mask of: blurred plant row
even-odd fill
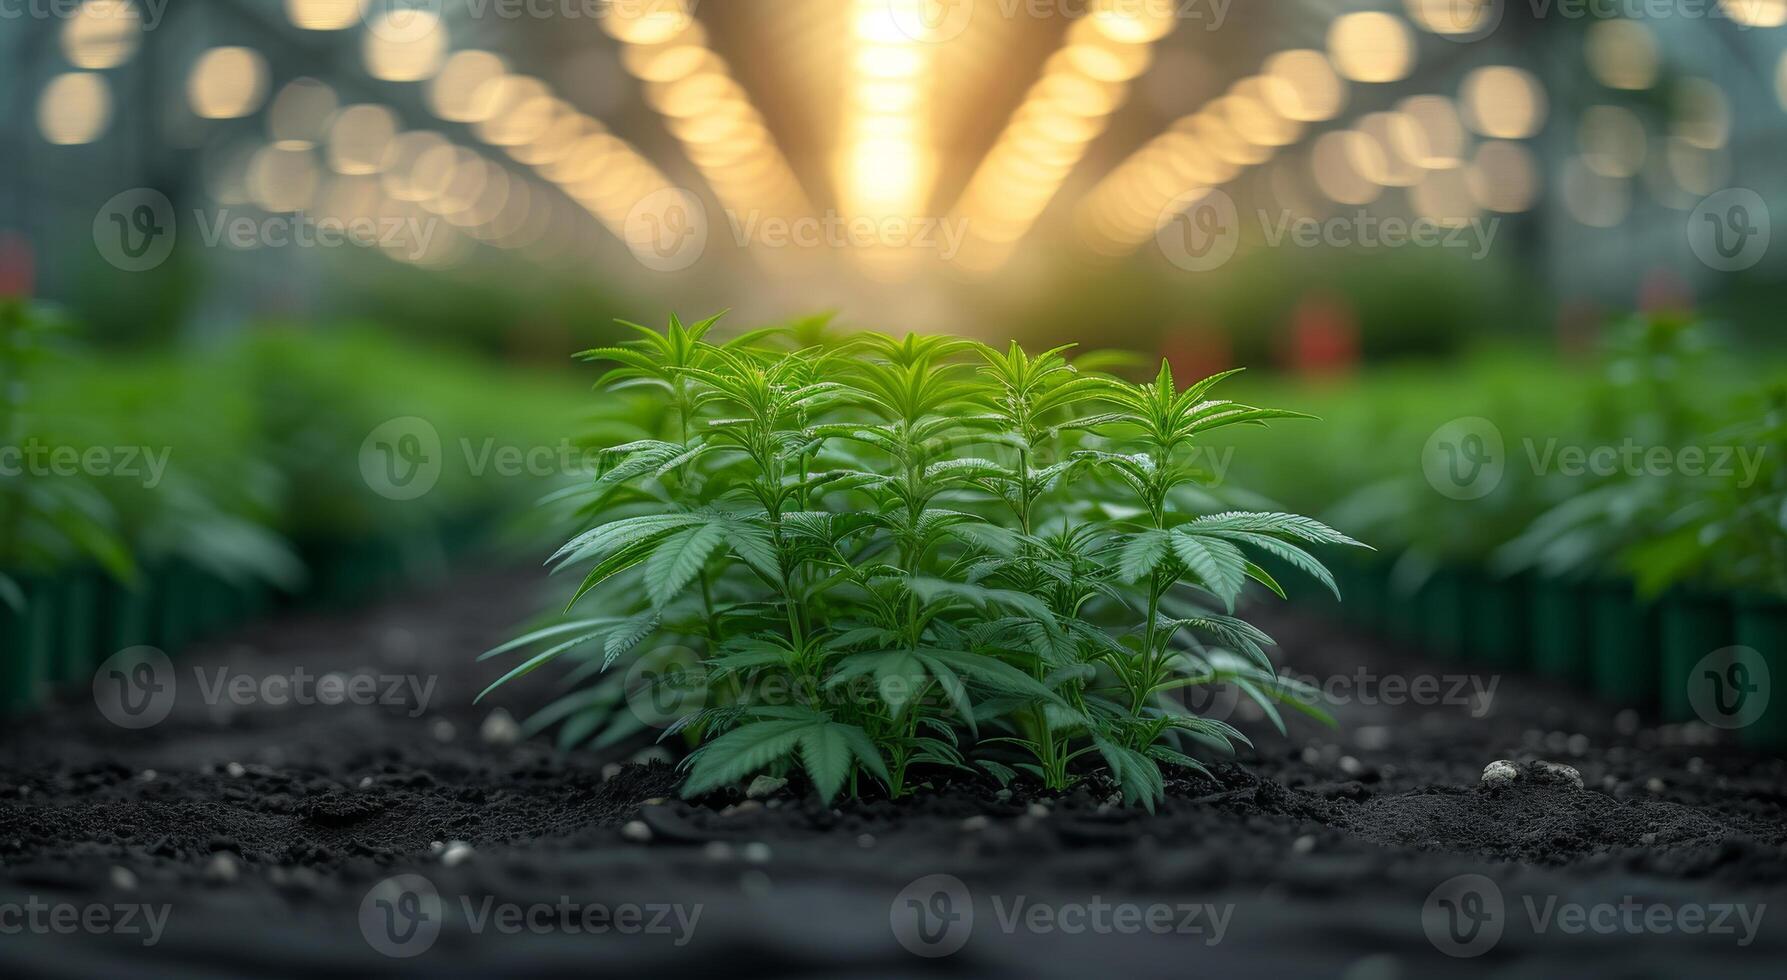
[[[1228,480],[1265,494],[1267,504],[1303,509],[1367,538],[1383,550],[1377,561],[1353,564],[1348,614],[1427,646],[1497,666],[1530,667],[1587,684],[1617,703],[1659,707],[1674,721],[1694,717],[1683,692],[1700,657],[1740,641],[1781,665],[1787,614],[1787,363],[1731,344],[1717,326],[1680,315],[1652,315],[1615,323],[1595,357],[1578,365],[1520,350],[1487,351],[1447,369],[1406,367],[1373,371],[1346,382],[1287,391],[1271,381],[1247,392],[1323,416],[1320,432],[1291,429],[1269,441],[1236,434]]]
[[[3,696],[15,704],[31,700],[50,681],[80,677],[95,654],[141,642],[171,647],[296,595],[343,601],[432,566],[486,513],[538,498],[541,480],[501,471],[492,455],[505,447],[554,446],[561,420],[588,411],[583,387],[568,378],[511,372],[384,338],[370,330],[261,329],[211,351],[98,358],[83,351],[78,330],[45,308],[7,300],[0,304],[0,637],[4,644]],[[397,418],[439,437],[431,459],[405,462],[430,467],[428,492],[403,499],[380,493],[365,471],[372,432]]]

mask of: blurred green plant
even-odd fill
[[[0,602],[21,610],[27,599],[17,574],[40,574],[79,560],[92,561],[120,580],[134,579],[137,567],[117,530],[117,514],[91,479],[78,475],[45,475],[23,461],[27,448],[40,440],[36,383],[43,368],[61,356],[54,343],[67,327],[44,310],[17,299],[0,297],[0,451],[13,458],[0,460],[0,505]]]
[[[1279,676],[1263,649],[1272,640],[1233,612],[1247,582],[1284,592],[1257,557],[1265,554],[1334,588],[1333,579],[1306,546],[1359,544],[1315,520],[1281,513],[1204,512],[1197,447],[1215,430],[1304,416],[1207,397],[1226,373],[1181,389],[1164,363],[1151,383],[1130,384],[1068,361],[1064,347],[1033,355],[947,337],[836,335],[819,319],[715,343],[712,319],[686,325],[673,317],[663,333],[636,326],[637,339],[582,355],[613,364],[605,389],[661,391],[639,423],[651,436],[606,449],[602,474],[581,490],[583,528],[553,557],[561,568],[591,566],[570,602],[599,601],[603,615],[559,621],[487,652],[486,658],[530,651],[480,697],[563,657],[577,663],[566,680],[574,689],[529,720],[533,732],[558,724],[560,745],[613,744],[653,724],[637,700],[675,693],[662,736],[681,733],[694,743],[683,793],[697,796],[766,769],[803,769],[822,799],[861,795],[869,778],[895,798],[912,791],[916,770],[984,771],[1005,782],[1024,772],[1057,791],[1083,777],[1095,756],[1129,801],[1152,808],[1164,792],[1163,764],[1202,769],[1189,753],[1199,744],[1226,751],[1246,737],[1223,721],[1196,716],[1179,696],[1190,687],[1228,681],[1249,694],[1281,729],[1280,701],[1325,718],[1307,691]],[[651,666],[664,651],[688,650],[693,661],[672,670]]]

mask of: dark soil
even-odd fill
[[[612,753],[556,753],[543,741],[493,745],[480,733],[492,707],[469,702],[497,670],[472,659],[532,611],[537,582],[531,575],[490,572],[357,614],[289,616],[207,646],[179,662],[180,695],[168,721],[136,733],[111,726],[85,695],[10,725],[0,737],[0,970],[15,976],[307,974],[409,969],[436,975],[819,976],[1327,975],[1380,979],[1456,970],[1532,975],[1779,975],[1786,953],[1787,899],[1787,766],[1743,753],[1700,728],[1656,728],[1524,677],[1500,677],[1487,704],[1447,693],[1467,667],[1424,662],[1296,612],[1262,612],[1300,674],[1355,679],[1345,690],[1364,692],[1379,678],[1437,675],[1443,704],[1390,704],[1392,689],[1342,702],[1337,731],[1295,719],[1289,739],[1235,711],[1259,747],[1203,776],[1181,772],[1156,815],[1113,805],[1111,786],[1092,781],[1063,796],[956,780],[909,799],[819,807],[796,781],[764,801],[733,792],[693,803],[675,799],[676,773],[662,762],[620,766]],[[435,680],[427,705],[249,705],[223,712],[199,698],[193,667],[264,678],[302,665],[314,676],[333,671]],[[361,929],[375,883],[402,872],[426,875],[447,908],[439,938],[413,958],[386,958]],[[693,926],[635,934],[553,928],[507,934],[474,916],[487,902],[605,907],[678,905]],[[972,896],[973,929],[959,952],[936,959],[913,955],[896,938],[906,886],[936,873],[958,877]],[[1453,877],[1483,874],[1503,903],[1502,937],[1484,956],[1456,960],[1427,931]],[[30,903],[166,907],[162,934],[18,929],[16,910]],[[1585,788],[1524,778],[1500,790],[1479,786],[1484,765],[1502,759],[1559,761],[1579,769]],[[1169,909],[1171,929],[1073,928],[1076,912],[1115,906]],[[555,690],[538,674],[496,699],[522,717]],[[1606,928],[1571,929],[1568,908],[1581,906]]]

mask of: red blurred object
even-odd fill
[[[1187,324],[1169,331],[1161,343],[1161,353],[1171,367],[1176,381],[1182,385],[1227,370],[1233,363],[1232,347],[1228,335],[1223,331],[1205,324]]]
[[[1583,360],[1593,355],[1600,341],[1604,315],[1598,304],[1585,300],[1566,300],[1559,304],[1555,326],[1559,355],[1570,360]]]
[[[1648,270],[1639,286],[1637,304],[1640,311],[1647,313],[1686,313],[1693,309],[1692,289],[1685,281],[1668,269],[1658,267]]]
[[[29,297],[33,291],[35,270],[33,249],[29,240],[17,232],[0,232],[0,297]]]
[[[1303,299],[1291,314],[1286,359],[1291,370],[1305,379],[1347,377],[1356,370],[1359,359],[1359,331],[1356,315],[1344,299],[1321,295],[1312,295]]]

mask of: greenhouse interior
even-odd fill
[[[0,965],[13,977],[442,976],[1084,977],[1781,976],[1787,959],[1787,674],[1787,248],[1771,248],[1771,212],[1787,201],[1787,0],[0,0]]]

